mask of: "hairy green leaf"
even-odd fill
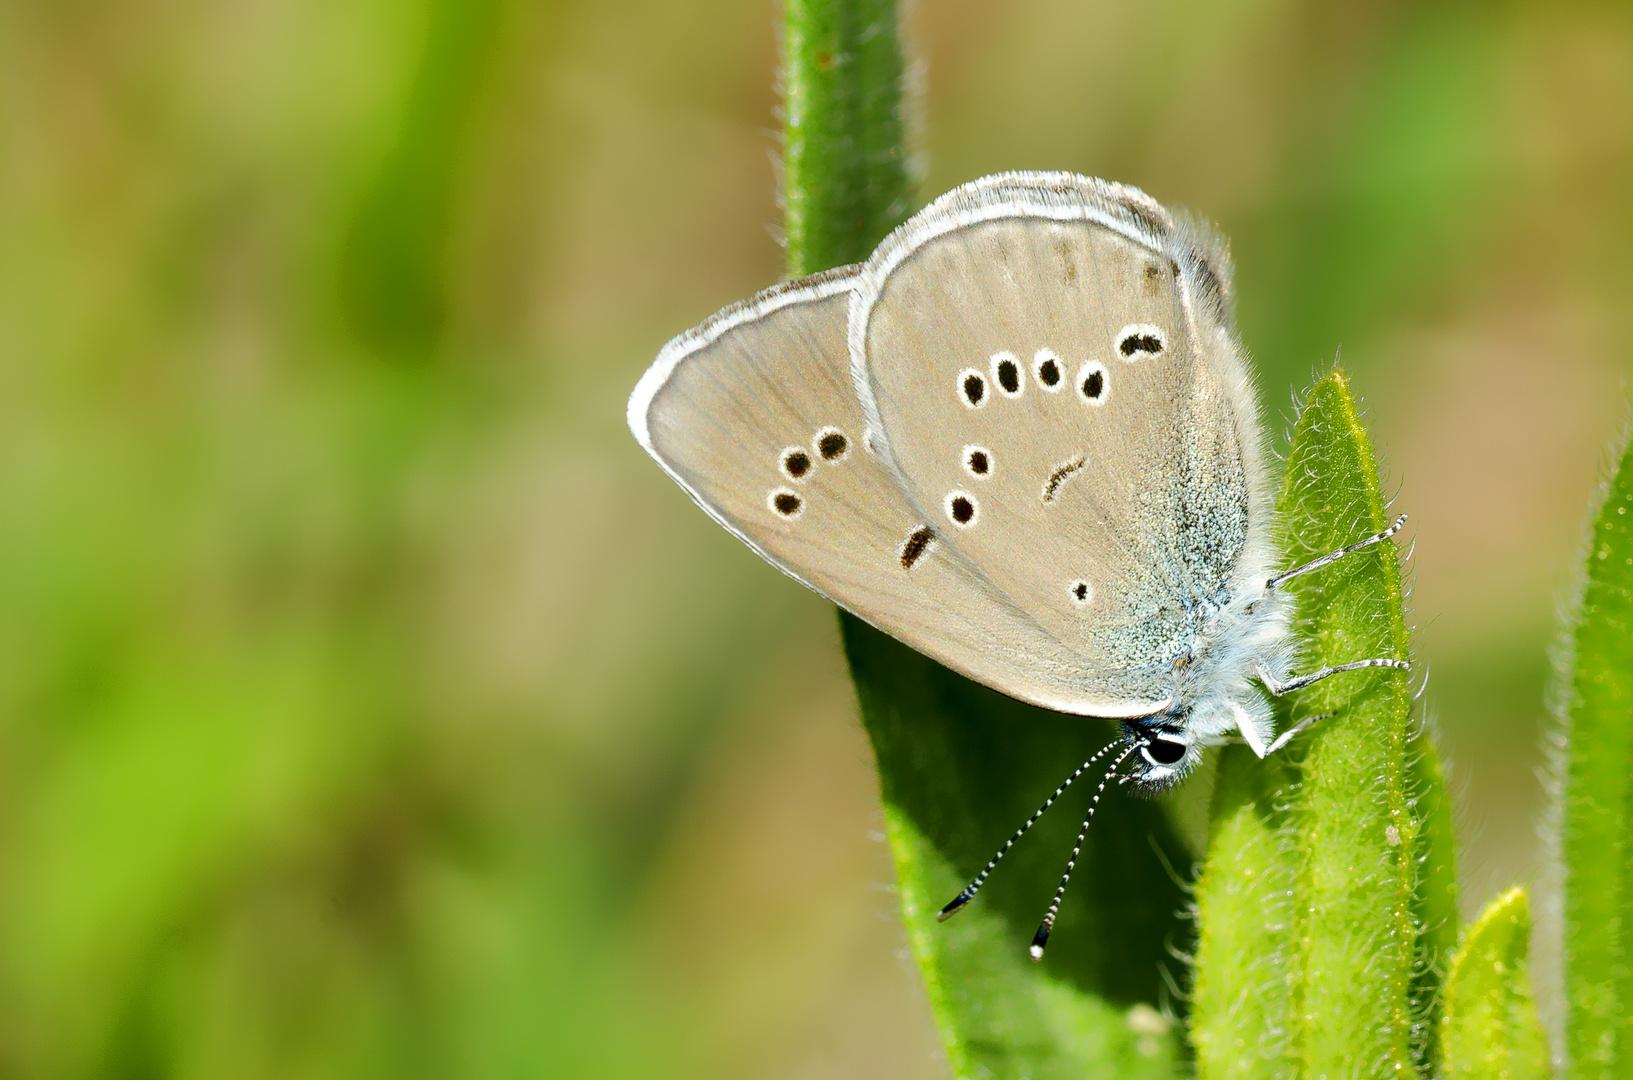
[[[1572,661],[1566,672],[1569,694],[1560,821],[1564,887],[1564,960],[1567,1006],[1566,1048],[1569,1077],[1596,1079],[1633,1076],[1633,979],[1629,958],[1630,917],[1633,913],[1633,843],[1629,843],[1630,802],[1633,798],[1633,510],[1633,447],[1625,451],[1599,510],[1587,559],[1584,590],[1574,626]]]
[[[1192,1035],[1201,1076],[1223,1080],[1285,1079],[1297,1075],[1289,1052],[1298,955],[1294,945],[1294,884],[1297,862],[1288,806],[1297,790],[1297,774],[1285,753],[1261,762],[1246,745],[1226,748],[1218,769],[1208,859],[1197,887],[1200,933],[1192,1001]]]
[[[1443,1030],[1444,1060],[1441,1074],[1449,1080],[1538,1080],[1550,1075],[1546,1040],[1539,1022],[1528,975],[1530,919],[1525,889],[1515,887],[1492,902],[1469,929],[1463,945],[1452,962],[1445,986]]]
[[[1026,950],[1056,884],[1099,777],[1086,778],[1012,852],[973,903],[945,924],[935,914],[980,870],[992,853],[1069,772],[1107,742],[1110,726],[1027,706],[967,681],[854,619],[846,621],[846,644],[877,762],[907,932],[956,1075],[1005,1077],[1170,1076],[1181,1050],[1177,1032],[1159,1009],[1164,994],[1163,967],[1180,968],[1165,946],[1184,943],[1190,927],[1178,916],[1188,900],[1162,861],[1185,865],[1188,850],[1158,803],[1131,798],[1121,788],[1106,791],[1042,964],[1029,961]]]
[[[1321,716],[1286,752],[1286,762],[1261,762],[1237,748],[1221,764],[1211,847],[1198,890],[1201,935],[1193,1010],[1200,1073],[1209,1078],[1347,1075],[1359,1061],[1374,1075],[1406,1075],[1433,1069],[1438,1050],[1431,1006],[1456,931],[1455,882],[1449,815],[1435,750],[1413,730],[1409,674],[1383,669],[1335,675],[1283,703],[1282,725]],[[1287,564],[1298,565],[1377,532],[1388,524],[1376,464],[1341,371],[1319,381],[1300,416],[1286,467],[1280,507]],[[1292,582],[1304,668],[1408,653],[1396,548],[1382,543]]]

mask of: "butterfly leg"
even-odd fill
[[[1408,662],[1391,658],[1373,658],[1332,666],[1323,667],[1309,673],[1291,678],[1285,681],[1280,680],[1261,662],[1258,667],[1257,674],[1260,681],[1272,695],[1281,696],[1299,690],[1338,673],[1384,667],[1402,670],[1411,670]]]
[[[1326,713],[1309,716],[1300,721],[1281,734],[1266,747],[1266,756],[1275,752],[1285,746],[1296,736],[1318,721],[1329,718],[1335,714]]]
[[[1303,575],[1331,564],[1351,554],[1387,540],[1397,533],[1405,524],[1407,517],[1403,513],[1386,529],[1345,547],[1287,571],[1268,580],[1265,587],[1267,591],[1278,587],[1289,579]]]
[[[1308,716],[1281,734],[1266,746],[1261,757],[1266,757],[1287,745],[1292,739],[1315,723],[1332,717],[1332,712]],[[1197,745],[1208,746],[1250,745],[1244,737],[1236,736],[1217,736],[1198,740]]]

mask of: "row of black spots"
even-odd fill
[[[934,531],[928,526],[919,526],[905,539],[899,554],[899,560],[903,570],[910,570],[925,555],[936,539]]]
[[[992,358],[992,372],[990,383],[996,385],[998,392],[1007,397],[1018,398],[1024,391],[1024,377],[1018,358],[1007,352],[998,352]],[[1058,393],[1065,386],[1065,372],[1059,355],[1052,350],[1045,348],[1035,352],[1032,365],[1033,377],[1040,389],[1050,393]],[[1098,361],[1088,361],[1080,370],[1076,384],[1081,398],[1092,404],[1103,404],[1109,387],[1109,378],[1106,367]],[[974,368],[967,368],[958,373],[957,386],[959,397],[968,409],[980,409],[991,397],[988,375]],[[1160,352],[1162,347],[1160,335],[1146,335],[1138,339],[1152,343],[1153,351]],[[1134,328],[1155,331],[1151,327]]]
[[[963,467],[968,474],[978,479],[985,479],[991,475],[993,467],[993,457],[991,451],[984,447],[973,445],[966,445],[962,452],[962,461]]]
[[[829,426],[818,430],[812,438],[811,447],[817,457],[831,464],[838,464],[849,455],[850,443],[846,435],[836,427]],[[787,478],[796,482],[802,481],[810,474],[816,463],[812,455],[800,446],[790,446],[781,451],[779,458],[779,468]]]
[[[1133,324],[1122,328],[1117,335],[1117,349],[1123,358],[1130,360],[1138,359],[1142,356],[1160,356],[1165,349],[1165,337],[1160,328],[1149,324]]]

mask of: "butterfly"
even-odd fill
[[[1220,237],[1131,187],[1059,172],[1005,172],[953,188],[892,232],[867,260],[780,285],[722,311],[668,343],[632,392],[627,419],[638,442],[704,511],[778,569],[946,666],[1008,695],[1058,712],[1121,720],[1118,738],[1071,775],[940,915],[945,919],[968,903],[1009,848],[1101,756],[1113,754],[1093,804],[1113,775],[1142,794],[1160,793],[1195,769],[1204,746],[1239,737],[1261,757],[1278,750],[1317,716],[1277,735],[1269,696],[1285,695],[1340,672],[1408,665],[1398,658],[1367,658],[1292,675],[1298,651],[1285,582],[1391,537],[1405,521],[1305,565],[1280,570],[1269,455],[1250,368],[1232,323],[1229,256]],[[1030,949],[1041,958],[1070,870]]]

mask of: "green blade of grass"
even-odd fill
[[[1184,942],[1189,926],[1176,914],[1187,902],[1158,854],[1184,865],[1190,855],[1159,807],[1107,793],[1117,805],[1091,833],[1044,965],[1031,964],[1025,951],[1061,872],[1092,784],[1076,802],[1069,796],[958,920],[938,925],[935,914],[1072,768],[1110,739],[1111,726],[1027,707],[970,683],[844,614],[842,628],[866,726],[877,756],[886,821],[907,931],[956,1075],[1006,1077],[1169,1076],[1182,1048],[1178,1033],[1158,1009],[1167,944]],[[789,0],[784,50],[786,101],[785,203],[790,273],[800,275],[862,258],[909,211],[900,92],[902,69],[893,4],[879,0]]]
[[[1525,889],[1515,887],[1492,902],[1468,930],[1464,944],[1452,962],[1445,986],[1443,1032],[1444,1062],[1441,1074],[1449,1080],[1541,1080],[1550,1074],[1547,1047],[1531,991],[1527,960],[1530,932],[1530,919]]]
[[[1194,1010],[1200,1074],[1207,1077],[1347,1076],[1358,1061],[1373,1075],[1409,1075],[1434,1069],[1437,1047],[1431,1007],[1456,928],[1451,826],[1437,759],[1427,740],[1414,738],[1409,677],[1404,671],[1377,670],[1336,675],[1297,695],[1281,718],[1283,725],[1311,715],[1327,715],[1289,749],[1288,763],[1260,763],[1237,750],[1222,763],[1209,856],[1197,893],[1201,927]],[[1320,380],[1301,414],[1289,455],[1280,506],[1287,564],[1299,565],[1383,528],[1387,521],[1375,463],[1342,372]],[[1395,547],[1382,544],[1292,582],[1304,668],[1374,657],[1405,658],[1409,644]]]
[[[1633,843],[1629,843],[1630,801],[1633,797],[1633,509],[1633,450],[1625,450],[1598,513],[1587,559],[1584,591],[1574,625],[1572,661],[1566,673],[1569,692],[1559,845],[1563,866],[1567,1076],[1594,1079],[1633,1076],[1633,973],[1629,966],[1628,935],[1633,909]]]

